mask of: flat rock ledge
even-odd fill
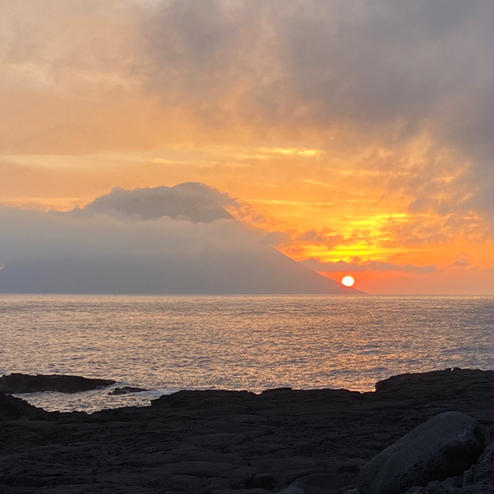
[[[0,394],[0,492],[7,494],[159,493],[164,494],[366,494],[370,492],[420,494],[486,494],[494,492],[492,472],[492,447],[494,371],[448,370],[399,376],[378,385],[376,392],[360,393],[343,390],[301,390],[281,389],[263,393],[216,391],[184,391],[159,398],[149,407],[131,407],[97,412],[92,414],[44,412],[13,396]],[[407,448],[414,449],[415,464],[432,475],[423,475],[407,462]],[[395,475],[399,466],[403,471],[404,483]],[[375,477],[384,484],[373,484]]]
[[[115,384],[114,380],[88,378],[70,375],[32,375],[17,373],[6,375],[0,377],[0,392],[11,394],[19,394],[39,392],[54,391],[64,393],[73,393],[82,392],[105,387]]]

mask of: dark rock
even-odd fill
[[[41,418],[47,416],[47,412],[31,405],[19,398],[13,397],[0,392],[0,420],[12,420],[24,418]]]
[[[494,380],[494,371],[485,371],[474,369],[465,369],[454,368],[438,371],[434,371],[423,373],[397,375],[376,383],[376,393],[380,395],[392,395],[395,397],[413,397],[420,393],[432,397],[438,395],[445,397],[453,397],[460,394],[480,392],[486,391],[487,389]]]
[[[166,408],[171,407],[173,408],[190,406],[195,407],[199,406],[202,408],[212,409],[242,405],[246,403],[246,399],[255,396],[254,394],[246,391],[205,390],[199,390],[195,391],[187,390],[183,390],[169,395],[164,395],[157,399],[151,402],[151,406],[157,408]]]
[[[484,448],[484,437],[482,429],[474,419],[460,412],[445,412],[430,419],[390,446],[382,451],[364,466],[360,474],[358,486],[360,491],[364,494],[387,494],[400,493],[415,485],[424,485],[433,480],[442,480],[463,472],[478,458]]]
[[[76,393],[101,388],[115,384],[114,380],[86,378],[80,376],[64,375],[29,375],[17,373],[8,375],[0,376],[0,391],[5,393],[16,394],[50,391],[55,391],[65,393]]]
[[[291,486],[296,493],[296,489],[306,494],[331,494],[337,490],[334,487],[334,476],[329,473],[316,473],[318,474],[313,474],[297,479]]]
[[[494,461],[493,452],[494,443],[491,428],[490,441],[477,461],[477,462],[461,475],[449,478],[441,482],[436,481],[428,483],[425,487],[418,487],[410,489],[406,494],[489,494],[494,492],[494,484],[493,465]]]
[[[257,488],[261,488],[269,490],[273,489],[276,483],[275,479],[271,474],[265,473],[257,473],[252,478],[249,483],[249,487]]]
[[[440,371],[402,378],[400,384],[379,392],[365,393],[326,389],[310,390],[279,390],[258,395],[246,392],[208,391],[185,391],[159,398],[149,407],[129,407],[92,413],[50,413],[39,410],[12,396],[0,398],[0,457],[0,492],[8,494],[38,493],[205,494],[267,494],[271,493],[312,494],[316,492],[357,494],[354,489],[360,466],[421,423],[443,411],[458,410],[472,416],[489,428],[494,422],[492,373],[479,371]],[[486,494],[485,484],[490,456],[486,452],[469,471],[468,490],[461,494]],[[264,487],[253,486],[252,481],[261,483]]]
[[[109,392],[108,395],[121,395],[140,392],[147,391],[149,390],[137,387],[127,386],[123,386],[125,387],[118,387]]]
[[[494,474],[493,470],[494,460],[494,450],[493,433],[491,428],[490,440],[489,443],[476,463],[467,471],[463,474],[463,488],[472,488],[476,486],[482,486],[485,488],[485,492],[494,492]]]
[[[337,466],[337,472],[341,474],[344,473],[349,473],[354,474],[359,472],[365,462],[365,461],[359,458],[353,458],[355,459],[350,459],[344,462]]]
[[[208,490],[203,493],[205,494],[272,494],[273,491],[260,488],[233,489],[227,488],[219,488],[221,489],[216,489],[212,491]]]
[[[294,484],[291,484],[291,485],[284,489],[280,491],[280,494],[307,494],[306,491],[301,488],[301,487]]]
[[[465,493],[462,489],[462,477],[460,474],[459,476],[451,477],[443,481],[435,481],[429,482],[426,486],[420,487],[413,487],[406,491],[406,494],[456,494]]]
[[[281,388],[277,388],[267,389],[262,392],[262,394],[279,393],[279,392],[292,391],[292,388],[290,387],[279,387]]]
[[[493,454],[494,446],[491,433],[490,442],[476,462],[466,471],[461,475],[449,478],[443,481],[435,481],[429,482],[425,487],[415,487],[408,490],[406,494],[490,494],[494,492],[494,476],[493,472],[494,456]]]

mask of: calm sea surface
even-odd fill
[[[493,299],[488,297],[354,297],[322,296],[72,296],[50,295],[0,295],[0,374],[15,372],[72,374],[113,379],[121,384],[145,387],[149,392],[109,397],[107,390],[68,395],[57,393],[37,393],[22,396],[32,403],[47,409],[92,411],[103,408],[147,403],[161,394],[183,389],[221,388],[260,391],[267,388],[290,386],[295,388],[342,387],[354,390],[372,390],[376,381],[399,373],[458,367],[494,369],[494,320]]]

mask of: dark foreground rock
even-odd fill
[[[382,451],[364,466],[360,474],[358,486],[361,494],[393,494],[403,492],[415,485],[425,485],[432,480],[442,480],[461,474],[471,466],[479,457],[485,446],[484,432],[478,422],[468,415],[458,412],[451,411],[438,414],[416,428],[396,442]]]
[[[25,419],[30,419],[45,418],[49,413],[45,411],[32,406],[23,400],[15,397],[0,393],[0,421],[6,420]]]
[[[16,373],[8,375],[0,376],[0,392],[12,394],[18,394],[51,391],[55,391],[65,393],[73,393],[82,392],[109,386],[115,384],[114,380],[86,378],[80,376],[62,375],[31,375]]]
[[[359,393],[342,390],[312,390],[302,391],[282,389],[257,395],[247,392],[207,391],[184,391],[155,400],[151,407],[108,410],[88,415],[84,413],[48,413],[7,399],[5,411],[0,399],[0,492],[8,494],[47,493],[101,493],[268,494],[274,492],[290,494],[325,494],[355,492],[360,470],[371,458],[432,417],[444,412],[457,411],[472,417],[486,432],[493,424],[493,372],[449,370],[399,378],[401,383],[370,393]],[[454,478],[438,481],[445,485],[420,487],[423,477],[414,489],[461,489],[453,492],[484,494],[493,493],[492,477],[489,473],[492,446],[488,446],[476,462]]]
[[[413,487],[408,490],[406,494],[458,494],[462,493],[471,494],[492,494],[494,491],[493,481],[494,477],[493,467],[494,463],[494,444],[493,440],[494,430],[491,426],[487,439],[488,445],[475,463],[466,471],[462,474],[455,477],[451,477],[443,481],[433,481],[428,483],[422,487]]]

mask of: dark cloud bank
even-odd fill
[[[65,213],[28,211],[12,208],[0,208],[0,231],[7,232],[0,246],[0,292],[91,293],[165,293],[188,294],[241,293],[358,293],[317,274],[265,244],[260,236],[234,220],[223,207],[236,202],[229,197],[199,183],[186,183],[171,187],[146,188],[131,190],[116,189],[109,194],[100,197],[85,207]]]

